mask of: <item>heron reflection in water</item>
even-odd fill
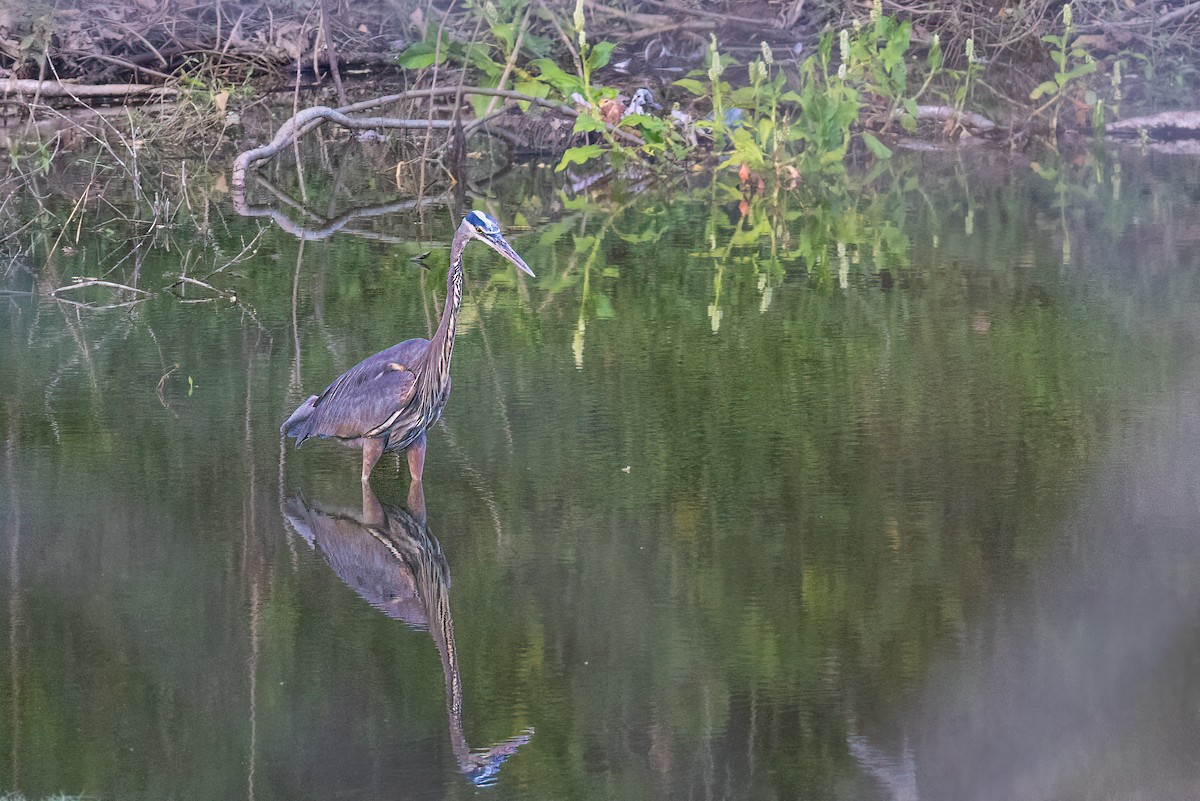
[[[444,674],[451,743],[460,771],[476,785],[493,784],[503,763],[533,736],[532,728],[487,749],[473,750],[467,744],[462,725],[462,687],[449,602],[450,572],[439,542],[427,526],[423,483],[417,480],[410,485],[407,508],[381,504],[368,484],[362,484],[362,513],[347,509],[325,509],[294,496],[285,502],[282,510],[289,525],[313,548],[319,551],[338,577],[375,608],[417,630],[428,630],[440,653]]]

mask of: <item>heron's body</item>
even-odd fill
[[[366,482],[377,460],[386,452],[407,451],[410,471],[414,480],[421,480],[427,429],[439,420],[451,390],[450,369],[458,313],[461,306],[463,281],[462,253],[469,239],[480,238],[526,272],[533,274],[506,242],[492,219],[479,212],[470,212],[459,227],[452,242],[446,304],[437,330],[431,339],[410,339],[372,355],[340,376],[319,395],[311,396],[294,411],[280,429],[285,435],[295,438],[298,446],[311,437],[332,438],[363,451],[362,482]]]

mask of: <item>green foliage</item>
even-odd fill
[[[522,37],[519,30],[527,8],[527,3],[509,0],[497,4],[492,2],[473,5],[471,10],[488,33],[483,41],[464,42],[453,37],[438,20],[430,19],[423,39],[409,46],[395,59],[398,65],[407,69],[419,70],[446,63],[473,68],[478,74],[477,85],[484,88],[497,88],[519,39],[522,52],[540,60],[551,50],[550,41],[527,30]],[[548,97],[550,88],[547,82],[517,65],[515,61],[511,75],[512,89],[534,97]],[[480,116],[493,101],[492,97],[477,95],[470,98],[475,113]]]
[[[1049,98],[1038,111],[1053,106],[1054,110],[1051,123],[1052,130],[1057,129],[1061,101],[1071,93],[1076,85],[1082,83],[1082,79],[1096,72],[1098,64],[1085,49],[1071,44],[1073,29],[1071,4],[1067,3],[1062,10],[1062,20],[1063,28],[1061,34],[1048,34],[1041,37],[1042,41],[1050,46],[1049,55],[1056,68],[1053,78],[1043,82],[1033,89],[1028,97],[1035,102],[1045,96]],[[1094,108],[1093,125],[1103,126],[1103,110],[1093,94],[1090,105]]]
[[[31,170],[38,175],[48,175],[59,151],[57,137],[50,140],[44,140],[26,141],[15,139],[9,145],[9,166],[16,172],[21,173]]]
[[[869,24],[823,34],[816,52],[799,64],[798,85],[792,85],[767,44],[747,67],[747,83],[735,86],[726,74],[738,63],[720,50],[715,36],[710,40],[705,67],[674,83],[712,109],[709,118],[692,122],[687,131],[669,121],[646,115],[627,115],[617,126],[636,135],[643,144],[635,145],[600,121],[601,105],[617,97],[616,89],[596,83],[593,76],[611,61],[613,42],[589,43],[582,0],[576,0],[572,31],[577,56],[570,72],[544,52],[514,69],[514,89],[531,95],[556,98],[582,107],[573,132],[591,135],[594,141],[567,149],[557,169],[605,158],[617,161],[656,156],[662,165],[693,157],[697,144],[688,141],[691,128],[711,134],[714,149],[723,153],[721,167],[742,167],[777,176],[786,170],[816,172],[841,170],[865,110],[886,107],[900,110],[901,124],[912,127],[906,58],[911,45],[911,24],[883,14],[877,3]],[[497,4],[488,3],[475,7],[489,31],[490,44],[457,42],[431,24],[424,41],[411,45],[399,58],[400,65],[415,69],[449,61],[475,68],[480,86],[496,86],[515,45],[517,20],[523,6],[514,1]],[[891,150],[874,134],[861,137],[865,151],[878,160],[890,158]],[[940,52],[935,45],[928,60],[934,72],[940,67]],[[489,99],[475,100],[478,112]],[[837,59],[832,52],[835,38],[838,43]]]
[[[855,132],[866,110],[881,106],[901,109],[901,122],[910,128],[912,103],[907,103],[908,72],[905,60],[911,43],[911,25],[883,14],[876,7],[867,26],[857,24],[836,34],[826,30],[813,53],[799,64],[798,85],[790,87],[786,73],[775,64],[771,48],[764,43],[760,55],[747,66],[748,85],[735,88],[721,78],[730,61],[718,52],[715,39],[710,46],[708,68],[677,81],[676,85],[695,95],[710,99],[714,115],[701,126],[712,130],[717,149],[728,143],[730,153],[721,166],[738,167],[780,175],[784,169],[797,167],[806,172],[841,171],[855,135],[860,135],[867,151],[876,159],[889,159],[892,151],[870,132]],[[738,121],[726,121],[727,108],[736,108],[744,112]],[[931,57],[931,63],[940,66],[940,50]]]

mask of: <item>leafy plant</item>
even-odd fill
[[[911,39],[911,25],[883,14],[880,5],[875,3],[869,24],[823,34],[814,53],[799,64],[798,88],[789,88],[787,76],[775,66],[772,50],[764,43],[760,56],[748,65],[748,85],[734,89],[721,78],[729,60],[717,52],[715,38],[710,48],[708,72],[695,72],[675,84],[712,102],[712,119],[702,124],[712,129],[716,148],[722,149],[727,141],[731,155],[721,165],[771,171],[778,175],[793,164],[810,173],[841,169],[863,111],[875,105],[883,108],[886,119],[899,107],[903,124],[915,127],[915,102],[906,96],[908,81],[906,58]],[[891,150],[869,131],[857,132],[867,149],[878,159],[890,158]],[[742,109],[742,122],[734,125],[726,113],[729,108]],[[931,61],[940,67],[940,50]],[[834,55],[835,37],[838,45],[837,59]]]
[[[1058,120],[1061,102],[1075,83],[1096,71],[1097,63],[1083,47],[1072,45],[1071,40],[1073,25],[1071,4],[1067,2],[1062,11],[1063,30],[1060,35],[1048,34],[1040,38],[1051,46],[1050,56],[1056,66],[1056,71],[1052,79],[1042,82],[1030,94],[1030,100],[1036,100],[1048,95],[1049,99],[1035,111],[1034,116],[1049,108],[1053,106],[1054,112],[1051,121],[1051,130],[1057,130]]]
[[[424,39],[409,46],[396,60],[398,65],[407,69],[422,69],[448,62],[473,68],[480,73],[476,83],[482,88],[497,88],[505,74],[508,63],[513,61],[513,67],[509,70],[514,90],[533,97],[546,97],[550,94],[547,82],[517,65],[515,51],[519,49],[540,58],[550,51],[551,41],[529,31],[525,24],[527,3],[506,0],[498,6],[490,1],[473,5],[473,11],[489,34],[485,41],[464,42],[456,39],[436,20],[429,20]],[[476,114],[482,116],[493,101],[490,97],[475,94],[470,101]]]

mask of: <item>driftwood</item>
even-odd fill
[[[1143,130],[1150,138],[1162,140],[1167,139],[1191,139],[1200,138],[1200,111],[1171,111],[1151,115],[1127,118],[1107,125],[1105,130],[1109,135],[1117,137],[1138,137]]]
[[[353,112],[361,111],[406,100],[455,95],[478,95],[498,97],[538,105],[574,118],[581,114],[578,110],[566,104],[509,90],[457,86],[413,90],[356,103],[336,109],[317,107],[302,110],[282,124],[270,142],[239,154],[233,162],[231,185],[234,189],[244,189],[250,168],[271,158],[289,146],[301,136],[323,122],[330,121],[352,130],[365,130],[375,128],[408,129],[451,129],[456,123],[451,120],[407,119],[383,117],[362,118],[348,116]],[[634,146],[641,146],[644,142],[631,132],[607,125],[610,134]],[[477,128],[486,118],[467,120],[462,123],[465,129]]]

